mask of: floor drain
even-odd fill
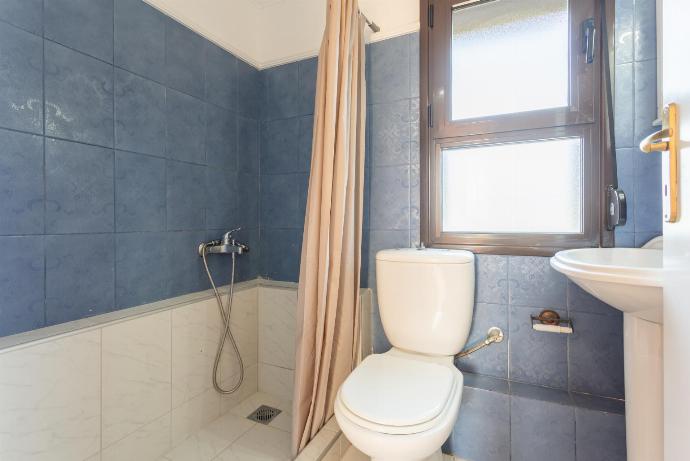
[[[257,409],[247,416],[247,418],[253,421],[267,425],[279,414],[282,412],[279,409],[264,405],[262,405]]]

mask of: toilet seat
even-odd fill
[[[361,427],[382,434],[416,434],[432,429],[445,419],[448,411],[456,411],[453,402],[457,401],[457,393],[462,392],[463,376],[453,365],[451,360],[408,353],[394,349],[387,353],[369,356],[358,366],[342,385],[336,399],[336,405],[346,418]]]

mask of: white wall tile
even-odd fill
[[[100,442],[100,329],[70,336],[5,353],[0,355],[0,459],[16,461],[32,460],[65,461],[83,460],[98,453]]]
[[[295,365],[295,329],[297,302],[297,290],[291,289],[261,287],[259,295],[259,358],[260,362],[285,368],[294,369]]]
[[[170,450],[171,446],[171,414],[168,413],[163,416],[140,428],[119,441],[104,449],[102,453],[102,461],[155,461]]]
[[[215,299],[211,299],[172,310],[172,406],[176,407],[207,390],[212,388],[212,369],[221,331],[220,327],[221,321]]]
[[[258,361],[258,287],[235,293],[233,303],[231,317],[231,330],[238,345],[245,368],[256,365]],[[239,365],[234,351],[228,338],[226,343],[220,368],[221,381],[226,381],[237,374]],[[223,301],[227,303],[227,296]]]
[[[292,370],[283,368],[261,363],[259,366],[259,391],[274,395],[291,401],[293,397],[293,391],[294,371]]]
[[[221,396],[221,413],[224,414],[232,409],[245,399],[258,391],[258,365],[253,365],[245,368],[245,373],[243,382],[239,389],[232,394]],[[228,389],[229,388],[236,383],[236,377],[231,377],[230,379],[222,383],[224,388]]]
[[[103,364],[102,371],[103,381],[102,408],[103,446],[106,447],[171,411],[171,315],[169,310],[161,313],[142,317],[107,327],[102,330]]]

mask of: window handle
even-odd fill
[[[583,24],[583,50],[582,50],[585,55],[586,63],[589,64],[593,63],[595,58],[595,45],[596,31],[595,22],[593,18],[586,19]]]

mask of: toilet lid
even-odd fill
[[[341,402],[353,413],[361,418],[377,424],[391,426],[410,426],[424,423],[437,417],[445,408],[453,388],[454,374],[449,368],[440,364],[408,359],[387,355],[373,355],[366,358],[350,375],[343,384],[340,392]]]

